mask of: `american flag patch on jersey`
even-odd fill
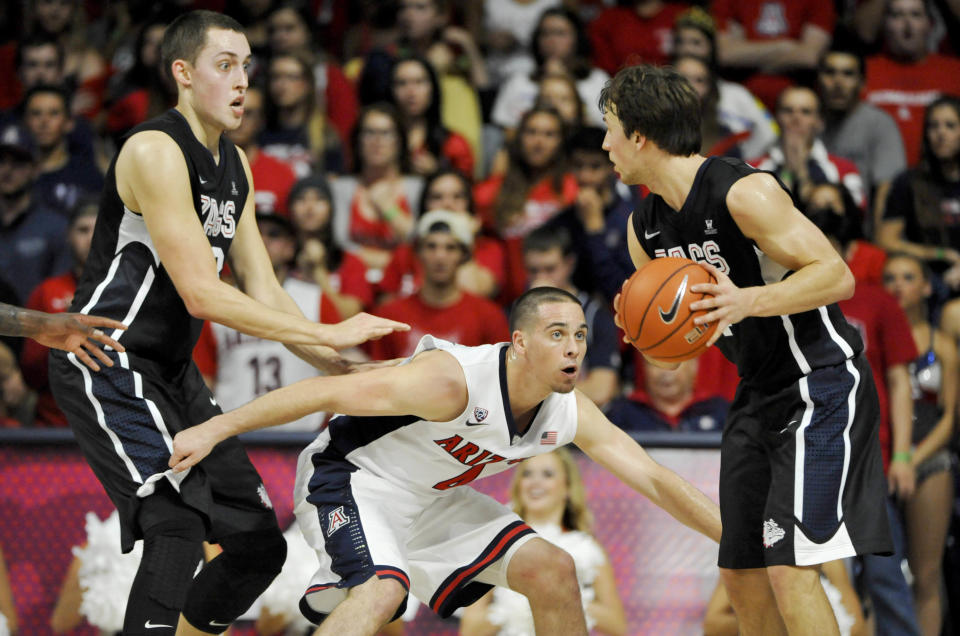
[[[541,445],[555,445],[557,442],[557,435],[556,431],[549,431],[545,432],[541,435],[540,442]]]

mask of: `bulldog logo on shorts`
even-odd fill
[[[330,536],[343,526],[348,524],[350,520],[348,516],[344,511],[343,506],[340,506],[328,514],[328,523],[327,536]]]
[[[763,522],[763,544],[765,548],[770,548],[784,538],[786,532],[772,519]]]
[[[483,421],[488,415],[488,410],[484,408],[479,407],[475,407],[474,412],[474,417],[478,423]]]

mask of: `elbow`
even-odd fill
[[[843,263],[843,270],[837,284],[837,300],[845,300],[851,298],[854,294],[856,282],[853,275],[849,268]]]
[[[214,313],[214,308],[216,304],[213,300],[213,295],[211,291],[205,287],[197,287],[179,292],[188,313],[193,317],[202,320],[216,320]]]

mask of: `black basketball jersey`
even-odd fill
[[[203,323],[190,315],[159,258],[142,216],[126,208],[117,193],[115,157],[106,176],[90,253],[70,310],[114,318],[127,325],[127,331],[117,331],[111,335],[123,344],[129,353],[167,365],[180,365],[189,360]],[[159,130],[173,138],[181,149],[187,165],[194,207],[211,247],[210,257],[216,260],[218,271],[222,268],[248,195],[249,187],[239,152],[223,134],[219,141],[219,163],[215,162],[211,152],[196,138],[184,117],[174,108],[167,112],[134,128],[123,141],[140,131]]]
[[[679,212],[670,207],[660,196],[652,194],[645,198],[633,214],[633,228],[645,252],[652,258],[675,256],[708,263],[727,274],[738,287],[758,286],[779,281],[792,273],[762,253],[753,241],[744,235],[731,216],[726,204],[727,192],[736,181],[758,171],[737,159],[716,157],[707,159],[699,169],[687,198]],[[861,352],[863,345],[857,330],[848,324],[835,303],[797,314],[772,317],[749,317],[730,327],[716,343],[725,356],[736,365],[743,382],[751,386],[778,387],[793,382],[813,369],[839,364]]]

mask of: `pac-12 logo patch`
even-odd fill
[[[348,524],[350,520],[348,515],[344,511],[343,506],[340,506],[328,514],[328,525],[327,536],[330,536],[343,526]]]
[[[489,412],[488,410],[480,407],[475,407],[474,412],[474,416],[477,422],[481,422],[488,416]]]
[[[772,518],[763,522],[763,544],[765,548],[770,548],[784,538],[785,532]]]

